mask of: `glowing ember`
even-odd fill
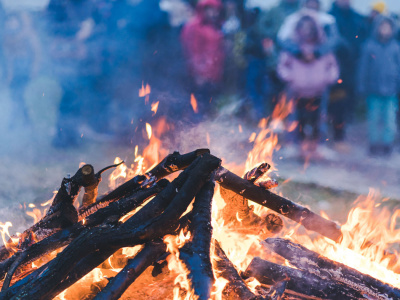
[[[150,140],[152,135],[152,128],[150,124],[148,123],[146,123],[146,130],[149,141]]]
[[[142,86],[140,90],[139,91],[139,97],[144,97],[150,94],[151,93],[151,89],[149,84],[145,84],[147,85],[145,87],[143,82],[142,85]]]
[[[190,102],[190,103],[194,112],[197,113],[198,113],[198,108],[197,101],[194,95],[192,94],[191,93]]]
[[[157,112],[159,104],[159,101],[156,102],[151,104],[151,110],[153,113],[153,117]]]

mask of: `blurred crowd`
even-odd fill
[[[24,98],[26,87],[33,78],[44,74],[57,81],[62,90],[53,142],[54,147],[71,147],[80,145],[82,128],[102,136],[116,137],[121,141],[130,143],[145,119],[155,113],[145,108],[145,99],[139,97],[138,90],[149,83],[151,90],[151,98],[158,102],[162,113],[178,126],[198,123],[207,118],[213,118],[229,105],[232,115],[254,126],[260,119],[270,115],[278,101],[284,97],[294,101],[294,110],[288,118],[288,124],[297,123],[297,129],[286,137],[285,143],[300,145],[304,155],[318,155],[318,143],[331,138],[338,151],[346,151],[346,130],[350,124],[367,118],[370,155],[391,155],[397,136],[400,83],[400,52],[397,15],[387,10],[384,0],[373,3],[367,16],[361,15],[352,8],[351,0],[334,0],[328,12],[322,11],[320,0],[280,0],[277,5],[267,10],[256,8],[247,9],[243,0],[50,0],[46,10],[38,12],[7,12],[0,8],[1,31],[0,64],[3,77],[9,88],[13,104],[13,115],[27,125],[31,122]],[[188,100],[192,98],[196,99],[196,107]]]

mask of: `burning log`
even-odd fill
[[[280,265],[264,260],[256,256],[242,275],[245,278],[253,277],[263,284],[273,284],[275,281],[290,278],[287,284],[287,288],[295,292],[310,296],[326,299],[362,299],[363,297],[361,293],[350,287],[339,282],[323,280],[319,277],[308,272],[303,271]]]
[[[268,294],[271,300],[280,300],[282,299],[287,287],[289,280],[290,279],[286,278],[277,282],[272,286],[271,287]]]
[[[51,236],[33,245],[25,251],[26,255],[19,253],[0,263],[0,278],[2,278],[7,271],[18,258],[19,255],[24,255],[24,259],[20,260],[20,264],[26,264],[31,262],[44,255],[69,244],[87,228],[97,226],[110,219],[118,219],[143,203],[149,198],[161,191],[158,197],[160,200],[149,203],[148,210],[142,208],[141,215],[145,216],[142,221],[144,222],[151,218],[159,215],[165,208],[183,185],[189,176],[191,167],[183,172],[170,184],[162,192],[161,189],[165,186],[167,181],[161,181],[155,186],[136,193],[130,197],[124,198],[112,203],[108,206],[88,216],[85,220],[85,225],[81,224],[84,222],[77,223],[72,226],[54,234]]]
[[[259,179],[266,173],[270,170],[271,166],[267,163],[263,163],[249,171],[245,174],[243,178],[248,181],[254,183]]]
[[[256,295],[252,292],[250,290],[245,283],[232,263],[228,258],[218,242],[219,241],[214,240],[214,246],[215,244],[214,252],[215,258],[213,262],[214,267],[215,271],[219,274],[219,276],[227,280],[226,286],[223,291],[223,295],[228,299],[256,300],[260,300],[264,298]]]
[[[113,246],[114,251],[120,248],[145,243],[175,231],[178,224],[179,217],[183,214],[194,197],[209,178],[211,173],[220,165],[220,160],[208,154],[204,154],[203,156],[198,158],[192,163],[189,179],[188,177],[181,189],[158,217],[148,219],[146,213],[154,214],[153,206],[155,202],[159,201],[164,202],[162,198],[157,196],[148,204],[123,224],[112,223],[85,230],[60,253],[51,261],[45,265],[45,269],[39,274],[35,272],[29,275],[23,286],[18,286],[17,291],[12,287],[1,293],[0,299],[9,299],[13,297],[28,297],[34,299],[48,297],[59,283],[65,280],[78,262],[96,252],[100,252]]]
[[[118,164],[107,167],[95,174],[93,166],[86,165],[79,169],[75,175],[71,178],[64,178],[60,188],[47,215],[41,220],[23,233],[23,237],[30,236],[40,231],[40,240],[55,233],[55,228],[65,227],[69,224],[76,223],[76,210],[71,203],[75,201],[81,187],[85,187],[85,193],[83,197],[83,205],[79,210],[79,218],[81,220],[93,213],[106,206],[111,202],[133,193],[140,188],[150,184],[148,178],[153,178],[152,184],[169,174],[175,171],[185,169],[197,156],[210,151],[207,149],[200,149],[189,153],[181,155],[177,152],[169,155],[159,164],[148,173],[147,176],[139,175],[134,178],[100,199],[94,203],[93,202],[96,197],[99,184],[101,180],[101,174],[108,169],[119,166],[122,162]],[[76,237],[82,228],[79,224],[74,227],[66,229],[58,235],[65,241],[61,241],[57,236],[51,239],[52,243],[57,243],[56,248],[60,247],[58,242],[67,242]],[[3,270],[8,270],[14,260],[0,264],[0,279],[4,276]],[[10,256],[10,252],[3,246],[0,250],[0,262]],[[19,250],[22,251],[31,245],[26,242],[19,245]],[[64,217],[72,215],[68,212],[72,212],[73,218],[69,221],[65,222]],[[46,252],[50,252],[54,249],[48,245]],[[102,220],[100,214],[93,219]],[[52,230],[44,232],[46,228],[52,228]],[[37,251],[38,255],[43,255],[42,251]],[[87,222],[92,222],[93,217]],[[120,210],[119,205],[115,209]],[[28,240],[26,237],[21,240]],[[124,213],[121,209],[121,213],[126,214]],[[46,241],[45,244],[50,241]]]
[[[73,205],[78,195],[81,188],[84,187],[85,191],[83,198],[83,202],[86,203],[93,202],[97,194],[98,185],[101,180],[101,174],[108,169],[119,166],[119,164],[107,167],[95,174],[94,169],[92,165],[86,164],[78,170],[71,179],[69,175],[63,179],[60,187],[45,217],[28,229],[24,231],[20,238],[19,250],[22,250],[29,246],[34,242],[30,237],[34,236],[36,240],[41,240],[46,237],[63,228],[70,226],[78,221],[78,213]],[[0,262],[10,256],[9,252],[4,246],[0,248]]]
[[[120,165],[125,162],[121,162],[104,168],[95,174],[94,175],[94,170],[92,166],[90,165],[86,165],[91,167],[92,168],[86,170],[82,170],[82,172],[85,176],[84,175],[83,181],[84,193],[82,201],[82,206],[87,206],[94,203],[96,200],[98,193],[98,186],[102,179],[101,176],[102,173],[112,168],[118,167]]]
[[[80,187],[85,187],[84,204],[79,211],[79,221],[69,221],[55,232],[34,244],[29,243],[30,238],[26,238],[20,251],[0,263],[0,278],[5,277],[0,299],[50,299],[69,287],[123,247],[145,245],[142,249],[107,285],[95,299],[118,299],[125,291],[148,267],[166,259],[166,246],[160,241],[165,235],[177,233],[180,229],[189,227],[192,234],[190,241],[180,251],[180,257],[189,271],[188,276],[197,299],[210,299],[215,276],[228,280],[222,294],[227,299],[282,299],[293,296],[303,299],[327,298],[332,299],[359,299],[365,297],[379,299],[400,298],[399,290],[341,264],[329,260],[301,246],[282,239],[267,239],[264,244],[291,262],[297,269],[254,258],[241,277],[235,267],[229,260],[216,240],[212,248],[211,210],[215,179],[220,183],[222,194],[234,218],[252,214],[246,199],[254,201],[304,225],[307,229],[316,231],[336,241],[341,239],[341,231],[337,225],[286,199],[266,190],[276,185],[272,180],[256,183],[269,168],[269,164],[263,164],[249,172],[242,179],[220,166],[221,161],[202,149],[184,155],[175,152],[166,157],[160,164],[144,175],[139,175],[95,202],[102,171],[95,174],[92,166],[86,164],[71,178],[65,178],[52,206],[52,212],[44,218],[54,218],[55,225],[62,211],[64,199],[68,203],[74,200]],[[278,232],[283,226],[282,219],[274,214],[268,214],[264,220],[257,216],[246,225],[267,226],[270,232]],[[28,264],[59,248],[66,246],[57,256],[36,270],[31,269],[25,272]],[[243,278],[256,277],[262,284],[253,292],[246,284]],[[178,170],[185,170],[171,182],[162,178]],[[131,212],[155,194],[156,196],[135,213]],[[194,199],[192,211],[182,217]],[[214,250],[214,260],[210,258],[210,249]],[[265,285],[272,285],[269,292]],[[67,194],[69,198],[62,199]]]
[[[169,181],[161,181],[156,185],[143,191],[139,191],[131,196],[126,198],[121,199],[98,211],[91,215],[85,220],[85,224],[81,224],[84,222],[77,223],[50,236],[37,243],[32,245],[23,251],[21,251],[0,263],[0,277],[1,279],[15,261],[20,260],[19,265],[25,265],[34,261],[40,257],[67,245],[82,232],[87,228],[96,226],[110,219],[114,218],[118,219],[139,206],[151,197],[160,192],[165,188]]]
[[[304,270],[317,276],[324,280],[334,280],[349,286],[363,294],[378,299],[400,299],[400,290],[382,282],[368,275],[362,273],[341,263],[333,261],[314,252],[300,245],[284,239],[278,239],[268,238],[262,244],[286,259],[293,265],[301,270]]]
[[[93,299],[98,300],[113,300],[119,299],[128,287],[156,260],[166,251],[166,246],[162,240],[147,243],[141,251],[131,260],[128,263],[114,278],[112,278],[105,288]]]
[[[224,188],[232,191],[248,199],[266,207],[278,213],[303,225],[306,229],[314,231],[337,242],[341,240],[342,234],[340,227],[336,223],[326,219],[314,213],[308,209],[285,198],[275,194],[246,180],[242,179],[221,166],[216,174],[216,181]]]
[[[226,204],[223,210],[223,214],[224,220],[231,222],[239,222],[246,226],[256,226],[261,229],[266,227],[269,232],[278,233],[283,227],[283,222],[278,215],[268,214],[265,219],[262,218],[255,214],[252,209],[248,204],[248,200],[244,197],[230,190],[225,188],[221,184],[220,189],[220,193]],[[270,164],[264,163],[244,174],[244,179],[250,182],[254,183],[259,179],[270,169]],[[256,184],[261,186],[264,188],[269,189],[277,186],[277,182],[273,180],[269,180]]]
[[[108,194],[104,196],[96,202],[102,203],[114,201],[121,198],[134,191],[140,188],[144,187],[149,186],[155,182],[177,171],[182,170],[186,168],[198,157],[206,153],[210,153],[209,149],[197,149],[195,151],[181,155],[179,152],[175,152],[169,155],[165,158],[156,166],[150,171],[144,175],[139,175],[124,183]],[[84,214],[83,210],[80,215]]]
[[[184,261],[190,272],[189,277],[191,280],[193,287],[194,293],[198,298],[200,300],[208,300],[211,294],[211,290],[214,283],[214,277],[211,264],[210,251],[212,235],[211,217],[212,203],[215,185],[213,181],[208,181],[203,187],[197,195],[194,202],[193,206],[191,222],[189,230],[192,234],[192,240],[180,250],[180,258]]]

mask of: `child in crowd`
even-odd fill
[[[296,101],[297,117],[298,121],[299,137],[302,144],[302,153],[303,157],[309,157],[315,155],[319,138],[319,123],[321,98],[326,89],[338,79],[339,73],[339,69],[334,55],[330,52],[318,57],[315,56],[315,49],[321,46],[325,41],[323,30],[316,20],[314,14],[305,11],[296,24],[293,34],[293,42],[295,42],[300,50],[300,55],[295,56],[294,54],[284,51],[281,53],[280,60],[278,67],[278,73],[283,81],[287,83],[287,88],[288,96]]]
[[[371,36],[363,48],[359,68],[358,84],[359,92],[367,97],[367,102],[369,130],[368,129],[370,146],[369,151],[371,155],[390,155],[392,151],[396,132],[396,112],[398,108],[398,100],[396,95],[400,92],[400,46],[395,39],[396,27],[394,22],[391,18],[383,16],[378,16],[374,22],[374,28]]]
[[[181,39],[189,73],[192,82],[191,89],[198,101],[198,112],[197,116],[204,116],[211,111],[211,106],[212,100],[217,94],[223,77],[224,63],[225,59],[224,38],[221,28],[221,15],[223,6],[221,0],[202,0],[197,3],[195,16],[182,28]]]

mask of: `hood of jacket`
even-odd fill
[[[373,23],[373,29],[371,33],[373,39],[380,41],[379,34],[379,27],[380,27],[382,23],[387,22],[390,24],[393,30],[393,33],[390,39],[388,40],[390,41],[394,39],[397,33],[398,29],[396,24],[394,20],[388,16],[380,15],[376,17]]]
[[[324,43],[326,39],[326,37],[323,29],[318,19],[318,12],[316,12],[312,10],[306,9],[302,9],[304,10],[299,11],[299,15],[296,24],[295,23],[293,38],[296,43],[300,44],[304,43],[304,42],[301,37],[297,34],[297,29],[299,24],[306,18],[312,21],[313,22],[317,32],[317,36],[315,42],[314,40],[314,44],[319,45]]]
[[[223,7],[222,2],[219,0],[201,0],[197,3],[196,8],[196,17],[200,20],[198,21],[203,22],[204,20],[204,12],[207,7],[213,7],[221,11]]]

